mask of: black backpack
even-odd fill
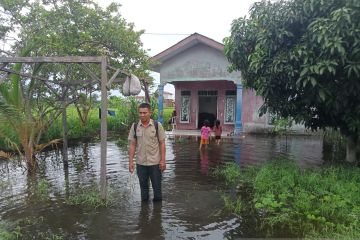
[[[156,135],[159,141],[158,126],[158,121],[154,121],[154,125],[156,130]],[[138,122],[135,122],[134,125],[134,138],[137,139],[136,130],[137,130],[137,126]]]

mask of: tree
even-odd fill
[[[13,56],[65,56],[69,55],[84,56],[97,56],[104,55],[108,56],[111,66],[145,76],[150,62],[140,40],[143,31],[134,31],[134,25],[126,21],[119,12],[120,5],[112,3],[105,10],[91,0],[45,0],[39,1],[17,0],[0,0],[0,41],[10,40],[11,44],[6,51],[0,50],[1,54]],[[20,140],[18,126],[29,124],[34,132],[35,139],[21,142],[22,149],[32,148],[26,156],[27,162],[32,162],[34,144],[40,140],[43,131],[51,124],[52,120],[43,121],[50,116],[60,116],[62,105],[59,101],[58,94],[69,96],[68,103],[81,97],[83,106],[89,102],[83,99],[83,93],[89,93],[86,98],[91,98],[91,92],[96,89],[85,84],[72,88],[71,92],[66,92],[63,83],[70,80],[85,81],[91,77],[84,70],[84,66],[54,65],[44,64],[26,65],[18,64],[14,65],[9,64],[5,66],[49,81],[38,81],[33,78],[11,75],[11,83],[1,81],[7,76],[2,74],[0,84],[1,88],[0,97],[1,103],[14,113],[13,117],[16,118],[15,113],[24,117],[16,119],[21,122],[15,126],[8,117],[4,109],[0,109],[0,117],[4,121],[8,121]],[[87,68],[96,73],[101,72],[98,65],[87,64]],[[85,120],[88,109],[84,108],[81,115]],[[34,123],[41,123],[35,127]]]
[[[264,98],[264,103],[261,109],[261,115],[268,111],[274,113],[283,118],[291,117],[298,123],[302,123],[313,130],[329,128],[339,129],[348,138],[347,161],[355,161],[355,155],[356,143],[359,143],[360,127],[360,2],[356,0],[283,0],[278,2],[264,1],[254,4],[250,10],[250,15],[233,21],[231,31],[231,36],[225,39],[225,53],[231,64],[230,70],[241,70],[244,86],[253,89]]]

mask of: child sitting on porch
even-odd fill
[[[209,142],[209,137],[211,133],[211,128],[209,126],[209,121],[207,120],[205,120],[203,125],[200,131],[201,131],[201,139],[199,149],[201,149],[203,144],[204,145],[205,145],[206,148]]]
[[[217,119],[215,122],[214,130],[215,134],[215,140],[217,145],[219,145],[221,137],[222,131],[222,127],[220,125],[220,120]]]

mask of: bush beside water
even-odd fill
[[[138,120],[137,106],[140,102],[135,99],[136,98],[123,99],[116,97],[112,97],[109,102],[109,110],[115,111],[115,116],[107,116],[108,131],[109,135],[121,135],[123,136],[127,134],[132,123]],[[70,105],[67,109],[68,139],[71,141],[75,141],[81,139],[93,139],[99,138],[101,126],[99,116],[99,108],[97,107],[92,108],[89,114],[87,125],[82,125],[80,121],[75,107]],[[43,134],[41,142],[45,143],[55,139],[62,139],[62,119],[61,115]],[[172,108],[164,108],[163,114],[164,122],[164,129],[170,129],[168,122],[174,109]],[[12,132],[6,127],[3,132],[6,132],[9,137],[16,143],[19,144],[18,140]],[[9,151],[15,149],[10,149],[7,143],[2,139],[0,139],[0,149]],[[157,119],[158,114],[156,109],[155,109],[152,116],[153,119]]]
[[[225,178],[227,182],[240,191],[231,205],[229,199],[225,197],[226,208],[235,212],[244,212],[253,211],[260,223],[258,227],[260,231],[265,232],[267,237],[308,237],[352,239],[360,239],[360,169],[356,167],[333,166],[319,170],[301,170],[292,160],[282,159],[276,159],[259,168],[253,167],[242,169],[238,168],[234,163],[216,170],[214,174]],[[234,169],[238,170],[239,177],[237,182],[226,174],[230,173],[235,177]]]

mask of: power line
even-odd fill
[[[153,35],[190,35],[192,34],[178,33],[156,33],[146,32],[142,34]]]

